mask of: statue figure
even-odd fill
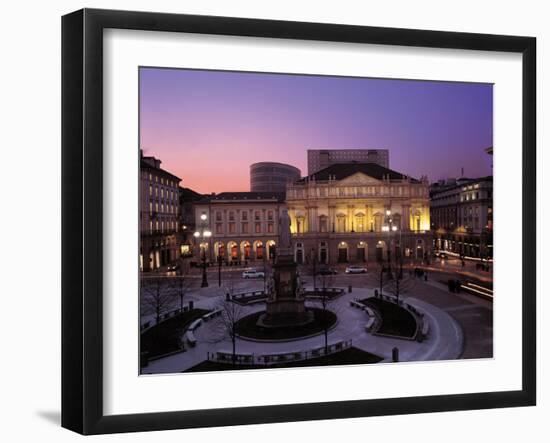
[[[279,219],[280,248],[291,248],[291,234],[290,229],[291,221],[287,210],[283,209]]]

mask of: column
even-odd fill
[[[333,206],[329,206],[329,221],[328,232],[332,232],[336,230],[335,211],[335,207]]]
[[[312,210],[310,206],[306,207],[306,213],[307,227],[304,227],[304,233],[307,232],[311,232],[312,228]]]
[[[372,206],[367,204],[365,206],[365,224],[366,224],[365,229],[368,233],[370,231],[372,220]]]
[[[347,208],[347,221],[346,232],[351,232],[352,229],[355,230],[354,221],[354,212],[353,210],[354,206],[352,205],[348,205]]]
[[[312,208],[311,206],[311,219],[310,232],[317,232],[319,231],[318,220],[318,210],[317,206],[313,206]]]
[[[410,205],[402,205],[402,230],[406,231],[410,230]]]

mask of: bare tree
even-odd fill
[[[334,303],[334,299],[329,295],[331,295],[327,290],[332,287],[333,283],[333,275],[324,273],[320,275],[320,287],[315,293],[320,295],[320,301],[323,311],[322,319],[323,325],[324,337],[325,355],[328,354],[328,337],[329,327],[328,310],[333,311],[337,304]]]
[[[233,276],[231,272],[225,282],[225,296],[210,309],[214,310],[218,310],[222,313],[214,319],[209,337],[206,341],[212,344],[221,342],[229,339],[232,344],[232,363],[236,364],[236,350],[237,328],[237,323],[242,317],[244,313],[244,307],[232,301],[232,297],[236,290],[236,285]]]
[[[227,337],[231,340],[232,346],[232,363],[236,364],[236,350],[237,328],[237,323],[243,315],[243,307],[231,300],[223,300],[218,307],[221,311],[218,324],[222,327],[225,337]]]
[[[175,291],[179,297],[180,303],[180,312],[183,312],[184,298],[190,288],[191,284],[189,280],[182,277],[177,277],[173,279],[172,287],[175,287]]]
[[[397,302],[399,302],[399,297],[411,291],[415,287],[416,283],[416,278],[409,275],[405,275],[404,273],[397,271],[394,278],[386,281],[384,285],[384,289],[388,292],[396,297]]]
[[[142,308],[142,314],[148,314],[153,313],[155,316],[156,324],[159,324],[162,314],[166,312],[173,307],[173,293],[166,288],[168,281],[162,277],[154,277],[152,278],[142,278],[140,285],[140,301]]]

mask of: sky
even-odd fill
[[[181,185],[202,193],[249,190],[249,165],[261,161],[272,161],[292,164],[307,175],[307,149],[389,149],[390,169],[418,178],[426,174],[431,181],[460,176],[463,167],[465,177],[478,177],[492,174],[491,159],[484,149],[493,145],[493,86],[487,84],[255,73],[155,68],[142,68],[140,72],[140,146],[146,155],[154,156],[162,160],[162,167],[182,179]]]

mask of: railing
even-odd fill
[[[336,353],[349,348],[352,346],[352,340],[346,340],[330,344],[326,350],[324,346],[310,349],[309,350],[283,353],[264,354],[256,355],[252,353],[240,353],[234,355],[228,351],[217,351],[215,354],[209,355],[209,359],[222,363],[234,363],[238,365],[262,365],[266,366],[289,363],[308,360]]]
[[[176,234],[181,231],[179,231],[174,229],[166,229],[162,230],[152,230],[154,231],[147,230],[141,231],[140,235],[143,237],[150,237],[161,236],[172,235]]]
[[[330,238],[333,237],[337,238],[344,237],[348,237],[351,235],[357,235],[371,237],[378,237],[382,236],[387,237],[388,235],[388,231],[378,231],[348,231],[342,232],[334,231],[327,231],[323,232],[319,231],[311,232],[293,233],[292,236],[297,238],[324,237]],[[408,229],[400,231],[402,235],[413,234],[425,234],[431,232],[428,230],[418,230]],[[400,230],[392,233],[392,236],[399,235]]]
[[[160,315],[159,320],[159,324],[168,319],[183,312],[186,312],[190,310],[190,306],[186,304],[182,309],[178,308],[178,309],[171,310]],[[145,322],[140,325],[140,331],[143,332],[148,329],[156,325],[155,320],[150,320],[146,322]]]
[[[243,305],[253,303],[261,302],[267,300],[267,293],[262,290],[258,291],[251,291],[240,293],[229,295],[229,299],[234,302]]]

